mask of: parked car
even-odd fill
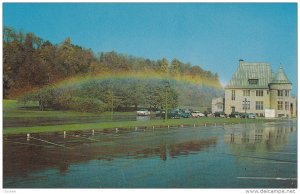
[[[173,109],[175,110],[171,110],[175,113],[175,118],[179,117],[180,118],[187,118],[191,117],[191,115],[190,111],[181,109]]]
[[[179,109],[178,112],[180,118],[190,118],[191,117],[191,113],[190,112]]]
[[[249,115],[250,114],[246,113],[240,113],[240,118],[249,118],[248,114]]]
[[[252,119],[256,119],[256,114],[252,113],[249,113],[248,116],[248,118]]]
[[[191,113],[188,112],[181,109],[170,109],[169,111],[168,109],[167,118],[172,118],[170,119],[177,118],[175,119],[183,118],[187,118],[191,117]],[[165,119],[165,111],[163,111],[161,115],[161,117]]]
[[[193,111],[191,114],[192,117],[195,118],[204,117],[205,115],[199,111]]]
[[[214,115],[216,117],[220,117],[225,118],[228,116],[223,112],[215,112]]]
[[[137,111],[137,116],[149,116],[151,114],[150,111],[149,111],[146,109],[141,109]]]
[[[252,113],[240,113],[240,118],[246,118],[255,119],[256,118],[256,114]]]
[[[179,117],[178,111],[170,109],[167,111],[167,117],[168,119],[172,118],[170,119],[176,118],[180,118],[180,115]],[[166,114],[164,110],[161,112],[161,118],[165,119]]]
[[[240,118],[240,113],[236,112],[232,112],[229,116],[231,118]]]

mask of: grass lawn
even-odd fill
[[[19,104],[16,100],[3,100],[3,118],[17,118],[15,117],[22,118],[32,118],[36,117],[41,118],[41,117],[52,118],[62,118],[79,117],[86,116],[95,117],[99,116],[106,117],[104,116],[110,117],[112,112],[96,113],[79,112],[71,111],[61,111],[49,110],[41,111],[37,110],[38,104],[34,102],[27,103],[25,107],[23,104]],[[114,115],[124,115],[135,114],[134,112],[115,112]],[[36,107],[34,108],[27,108],[29,107]]]
[[[76,131],[77,130],[89,130],[93,129],[98,130],[120,128],[120,130],[126,128],[144,127],[151,128],[154,126],[157,128],[160,127],[167,128],[168,125],[173,126],[187,125],[191,125],[204,126],[205,124],[210,125],[218,124],[247,123],[251,123],[266,122],[266,119],[243,119],[221,118],[208,118],[204,117],[204,118],[173,119],[169,119],[166,121],[162,119],[152,120],[125,121],[111,121],[88,123],[70,124],[48,125],[43,126],[21,127],[3,127],[3,135],[14,134],[34,133],[49,132]],[[30,110],[19,108],[20,104],[19,106],[14,100],[3,100],[3,119],[8,118],[35,118],[33,117],[42,118],[40,117],[51,118],[57,117],[66,118],[88,116],[110,115],[110,113],[95,114],[91,113],[84,113],[68,111],[46,111]],[[136,114],[131,112],[129,113],[118,113],[121,114]]]
[[[33,133],[50,132],[70,131],[85,130],[89,130],[93,129],[98,130],[109,129],[120,128],[120,130],[126,128],[145,127],[150,128],[153,126],[163,128],[161,127],[167,128],[168,124],[170,127],[184,125],[195,125],[199,126],[200,125],[204,126],[205,124],[210,125],[219,124],[217,125],[224,124],[247,123],[251,123],[266,122],[262,119],[241,119],[219,118],[196,118],[198,119],[190,118],[187,119],[168,119],[167,121],[161,120],[134,121],[105,122],[93,123],[72,124],[62,125],[41,126],[27,127],[12,127],[4,128],[3,133],[4,135],[11,134]]]

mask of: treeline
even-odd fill
[[[208,81],[221,88],[218,77],[218,75],[204,70],[200,67],[174,59],[170,62],[164,58],[158,61],[119,54],[113,51],[96,54],[90,49],[86,49],[72,43],[70,38],[66,38],[61,44],[54,44],[39,37],[32,33],[28,33],[18,32],[13,29],[8,27],[4,27],[3,32],[3,98],[13,98],[29,91],[33,91],[71,77],[82,75],[90,75],[102,73],[111,73],[132,71],[143,72],[151,71],[161,75],[182,76],[196,77],[198,79]]]
[[[111,78],[107,78],[102,80],[90,80],[71,85],[55,87],[49,86],[41,89],[36,92],[28,93],[19,98],[19,102],[26,103],[29,101],[37,101],[39,104],[39,109],[44,110],[47,108],[58,110],[72,110],[84,112],[99,112],[115,110],[120,111],[136,110],[140,107],[148,108],[153,111],[155,110],[164,109],[167,103],[167,108],[174,108],[178,106],[178,92],[174,89],[175,82],[169,82],[166,80],[148,79],[126,78],[128,79]]]
[[[55,86],[48,86],[34,92],[30,92],[17,99],[20,103],[24,103],[25,106],[27,102],[32,101],[38,102],[40,110],[52,109],[57,110],[72,110],[84,112],[99,112],[115,110],[118,111],[132,111],[142,107],[147,108],[153,111],[166,108],[189,108],[203,111],[210,107],[211,102],[211,98],[223,95],[223,90],[206,86],[203,86],[195,84],[187,84],[175,79],[165,78],[140,78],[139,76],[123,77],[114,76],[99,79],[96,77],[89,78],[82,80],[76,80]]]
[[[90,67],[96,60],[93,52],[89,49],[84,49],[79,46],[71,44],[71,40],[68,38],[62,43],[58,45],[53,45],[50,41],[45,41],[32,33],[15,32],[13,29],[5,27],[3,34],[3,82],[4,98],[14,97],[24,93],[59,81],[74,75],[89,73]]]

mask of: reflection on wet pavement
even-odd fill
[[[146,120],[150,120],[160,119],[159,117],[151,116],[136,116],[135,113],[134,114],[126,115],[114,115],[112,119],[110,115],[86,116],[74,117],[67,118],[61,117],[55,117],[51,118],[45,117],[33,117],[35,118],[27,117],[6,117],[3,121],[3,127],[24,127],[50,125],[72,124],[81,123],[93,123],[117,121],[125,121]]]
[[[61,133],[32,134],[32,138],[27,142],[25,135],[17,136],[4,136],[3,141],[3,166],[4,188],[16,188],[20,187],[39,188],[47,187],[62,188],[97,188],[101,187],[110,188],[128,187],[135,188],[172,187],[205,188],[222,188],[297,187],[297,133],[296,122],[287,121],[282,123],[248,124],[218,126],[214,127],[165,129],[140,131],[130,130],[110,131],[80,132],[67,133],[66,137]],[[95,178],[105,176],[106,178],[99,183]],[[78,182],[76,177],[85,177]],[[61,185],[58,180],[66,183]],[[122,172],[121,176],[115,176]]]
[[[138,158],[158,156],[165,160],[167,159],[167,146],[169,149],[169,155],[173,158],[177,156],[189,154],[191,152],[196,152],[212,145],[216,144],[216,138],[211,138],[207,140],[200,140],[187,141],[176,144],[176,141],[181,142],[181,141],[172,138],[166,140],[165,144],[159,144],[159,141],[153,139],[162,138],[156,136],[166,132],[162,131],[158,131],[157,133],[147,132],[151,134],[129,132],[125,132],[122,134],[115,134],[112,132],[105,132],[92,136],[80,131],[73,134],[68,134],[66,138],[63,138],[62,134],[57,133],[53,134],[39,134],[31,135],[36,138],[27,141],[24,135],[4,138],[4,146],[5,150],[4,155],[4,175],[24,174],[29,173],[34,170],[37,170],[41,168],[56,167],[60,169],[65,169],[69,164],[74,163],[87,161],[95,159],[112,160],[116,157],[127,156]],[[60,147],[40,141],[46,139],[50,142],[56,142]],[[66,148],[61,148],[63,145]],[[155,140],[158,144],[156,146]]]

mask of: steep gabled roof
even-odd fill
[[[273,84],[283,83],[287,84],[291,84],[291,83],[288,79],[285,73],[283,68],[281,66],[278,71],[274,77],[273,78],[271,82]]]
[[[240,61],[240,64],[237,70],[234,74],[232,78],[229,82],[227,86],[224,88],[268,88],[268,84],[271,82],[272,78],[272,71],[270,65],[266,63],[250,63],[242,61]],[[249,80],[257,80],[257,84],[251,84],[250,85]]]

